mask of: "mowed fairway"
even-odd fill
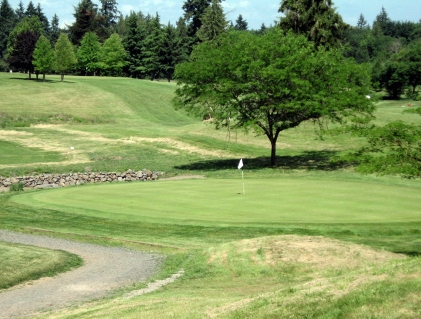
[[[169,224],[182,224],[222,226],[231,225],[263,225],[276,227],[283,223],[357,223],[402,222],[419,221],[420,213],[418,199],[421,194],[421,190],[417,188],[363,183],[286,178],[272,179],[246,179],[246,193],[244,197],[241,178],[237,179],[213,179],[151,182],[147,183],[135,183],[96,185],[27,193],[13,197],[13,201],[22,204],[66,212],[103,218]]]

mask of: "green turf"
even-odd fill
[[[53,151],[46,152],[38,148],[24,147],[18,144],[4,141],[0,140],[0,148],[2,151],[0,158],[0,165],[5,164],[24,164],[44,162],[48,162],[61,161],[64,157],[63,155],[57,152],[51,152]]]
[[[417,188],[336,181],[295,179],[288,178],[278,179],[247,179],[245,183],[246,195],[243,195],[242,180],[238,179],[212,179],[188,181],[163,181],[150,183],[113,184],[62,189],[45,192],[35,192],[14,196],[13,200],[19,203],[41,208],[48,208],[78,214],[105,218],[162,223],[205,225],[265,225],[274,227],[283,223],[352,223],[403,222],[418,221],[420,217],[418,198],[421,194],[421,190]]]

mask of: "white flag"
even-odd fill
[[[240,161],[238,165],[238,169],[241,169],[243,166],[243,161],[241,158]]]

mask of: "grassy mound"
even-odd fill
[[[0,260],[0,289],[8,288],[20,283],[41,278],[42,277],[53,276],[59,273],[67,271],[78,266],[82,265],[83,261],[77,256],[67,252],[10,243],[0,242],[0,254],[2,257]]]

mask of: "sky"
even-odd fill
[[[421,19],[421,0],[333,0],[336,9],[346,23],[355,26],[361,13],[362,13],[370,26],[383,7],[384,7],[390,19],[394,21],[406,21],[419,22]],[[237,18],[241,14],[248,23],[249,29],[259,29],[263,23],[268,26],[279,20],[281,15],[278,11],[281,0],[225,0],[223,3],[224,11],[228,20],[234,23]],[[182,6],[185,0],[117,0],[119,10],[126,16],[131,10],[153,15],[158,12],[161,18],[161,23],[166,24],[169,22],[174,25],[179,17],[183,16]],[[51,22],[52,15],[56,14],[59,18],[61,27],[74,21],[73,14],[75,5],[76,7],[80,0],[72,0],[68,1],[58,0],[32,0],[35,6],[40,3],[44,13]],[[11,6],[16,9],[21,0],[8,0]],[[25,9],[30,0],[22,0]],[[99,4],[100,0],[93,0],[93,2]]]

